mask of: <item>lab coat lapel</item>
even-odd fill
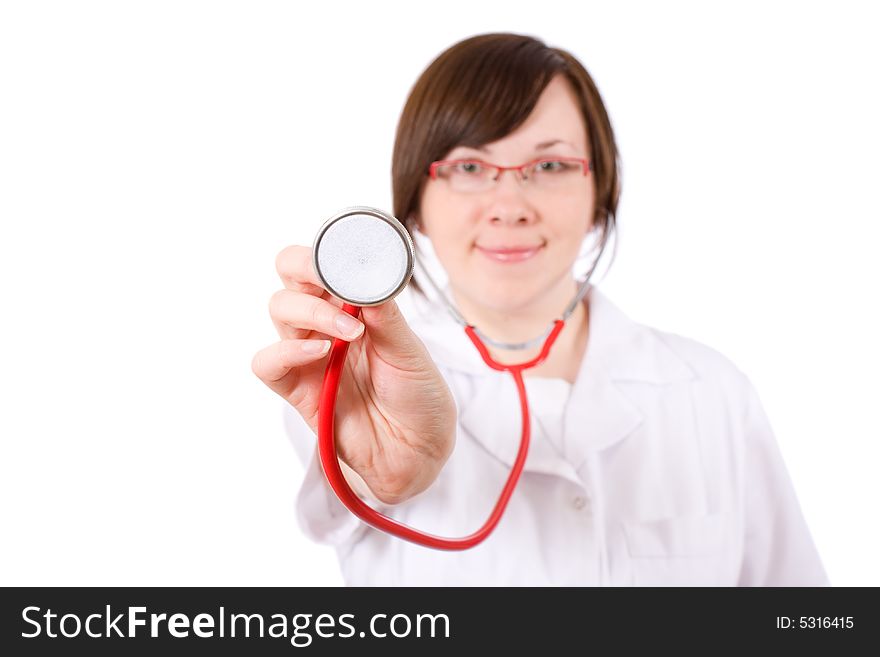
[[[459,419],[462,429],[488,452],[508,468],[512,468],[520,446],[522,427],[522,417],[518,395],[513,377],[508,373],[501,373],[490,370],[476,382],[472,397],[461,411]],[[565,477],[577,483],[581,483],[573,466],[559,455],[556,449],[543,434],[533,416],[531,420],[531,435],[529,453],[523,470]],[[509,409],[516,409],[513,413]]]
[[[626,395],[620,384],[636,381],[660,383],[692,378],[694,373],[654,335],[651,329],[633,322],[592,285],[584,302],[589,304],[590,320],[587,349],[579,370],[565,414],[563,438],[569,458],[565,460],[545,438],[532,418],[532,439],[524,470],[565,477],[577,483],[582,483],[577,471],[590,454],[610,447],[633,433],[645,421],[642,412]],[[512,467],[519,447],[521,432],[521,416],[515,383],[510,373],[488,369],[460,326],[449,317],[442,306],[435,306],[413,320],[414,326],[439,365],[471,375],[474,383],[466,399],[459,399],[459,419],[462,429],[505,466]],[[513,413],[498,409],[517,409]]]
[[[452,319],[440,301],[427,301],[417,296],[408,296],[406,303],[408,321],[425,344],[437,364],[452,373],[465,376],[470,385],[455,391],[461,429],[479,445],[508,468],[512,467],[519,449],[522,427],[522,417],[516,385],[510,373],[492,370],[486,365],[460,325]],[[524,470],[559,475],[580,483],[572,465],[563,459],[543,435],[537,423],[532,418],[530,448]]]
[[[565,411],[563,440],[567,458],[563,458],[532,421],[532,439],[524,470],[563,477],[579,484],[583,483],[577,471],[590,453],[609,447],[634,432],[644,420],[641,412],[622,392],[614,382],[609,366],[609,357],[625,352],[625,347],[633,342],[636,325],[592,287],[584,302],[590,306],[590,330],[587,347]],[[486,369],[474,389],[474,395],[459,418],[463,428],[488,451],[508,467],[512,467],[519,447],[521,420],[519,413],[493,413],[488,409],[519,408],[514,381],[509,373],[500,373]],[[640,353],[629,353],[628,358],[638,364],[645,356]],[[631,370],[633,365],[629,364],[623,370]]]
[[[625,392],[630,383],[646,383],[661,385],[694,379],[695,374],[657,335],[651,328],[634,322],[595,287],[591,287],[586,301],[589,305],[590,321],[587,347],[565,416],[564,438],[569,458],[576,470],[580,469],[591,454],[609,448],[634,433],[644,422],[644,414]]]

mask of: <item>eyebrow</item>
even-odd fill
[[[537,150],[542,150],[548,148],[557,144],[562,144],[573,145],[568,142],[558,139],[547,141],[539,144],[534,148]]]
[[[538,143],[535,147],[535,151],[544,150],[558,144],[565,144],[573,147],[572,143],[559,139],[554,139]],[[488,154],[488,150],[486,146],[479,146],[475,147],[469,147]]]

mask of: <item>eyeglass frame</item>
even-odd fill
[[[519,172],[520,180],[525,181],[529,180],[524,171],[527,168],[543,162],[578,162],[582,165],[583,175],[585,177],[594,170],[592,159],[587,158],[567,157],[542,157],[530,161],[524,164],[516,166],[504,166],[493,164],[477,158],[461,158],[450,160],[441,160],[432,162],[429,167],[429,177],[433,180],[438,180],[437,169],[441,166],[445,166],[469,162],[480,164],[498,171],[497,175],[491,180],[496,183],[505,171],[510,170],[514,170]]]

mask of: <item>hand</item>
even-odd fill
[[[276,267],[285,288],[274,293],[269,304],[270,314],[281,340],[259,351],[252,360],[252,371],[269,387],[289,402],[317,435],[319,399],[330,346],[329,338],[340,338],[351,342],[337,396],[335,429],[338,455],[344,463],[357,473],[377,499],[387,504],[397,504],[426,489],[436,478],[453,449],[457,418],[453,396],[421,340],[410,329],[394,300],[361,310],[361,322],[342,310],[342,303],[324,289],[312,265],[312,247],[295,245],[285,248],[276,258]],[[352,324],[352,331],[338,320]]]

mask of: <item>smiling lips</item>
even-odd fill
[[[508,263],[522,262],[531,258],[543,248],[543,245],[514,247],[512,246],[496,247],[490,248],[477,245],[476,248],[482,253],[492,260],[497,262]]]

